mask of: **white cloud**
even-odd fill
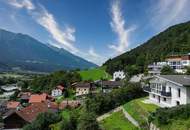
[[[60,46],[69,51],[70,51],[75,54],[77,51],[78,53],[78,49],[74,47],[73,43],[75,42],[75,37],[74,32],[75,34],[75,29],[71,27],[67,26],[65,26],[65,30],[64,31],[60,29],[59,25],[58,24],[52,14],[50,14],[47,10],[43,9],[40,13],[37,13],[37,15],[33,15],[33,16],[37,22],[38,23],[48,31],[51,35],[54,40],[59,43]]]
[[[190,12],[189,9],[190,1],[188,0],[159,0],[155,5],[155,0],[154,3],[151,5],[153,5],[148,11],[149,14],[151,18],[150,23],[158,32],[162,31],[168,27],[172,25],[186,21],[189,19]]]
[[[31,10],[35,9],[35,7],[30,0],[8,0],[8,3],[16,8],[26,8],[27,10]]]
[[[130,42],[129,40],[129,36],[132,31],[134,31],[135,27],[136,26],[132,26],[131,28],[126,29],[125,26],[125,21],[122,15],[121,9],[120,6],[120,2],[116,0],[117,1],[113,2],[111,9],[111,13],[112,21],[111,20],[110,24],[113,30],[117,35],[118,37],[117,44],[115,44],[109,45],[109,48],[114,49],[116,51],[117,55],[122,53],[126,51],[129,46]]]

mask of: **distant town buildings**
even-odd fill
[[[113,79],[115,82],[118,78],[119,79],[121,80],[125,78],[125,74],[124,71],[117,71],[113,73]]]
[[[162,107],[172,107],[177,105],[186,104],[190,103],[190,76],[188,75],[156,75],[158,76],[153,76],[155,77],[148,82],[150,83],[143,86],[144,91],[149,93],[149,100],[154,103],[159,105]]]

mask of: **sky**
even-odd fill
[[[147,41],[147,40],[171,26],[180,23],[185,22],[190,20],[190,0],[0,0],[0,28],[13,32],[27,34],[40,41],[46,44],[50,44],[55,47],[62,48],[72,53],[96,64],[100,65],[110,58],[112,58],[132,49]]]

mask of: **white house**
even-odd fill
[[[115,81],[117,79],[124,79],[125,78],[125,74],[124,71],[117,71],[113,73],[113,80]]]
[[[154,76],[154,78],[150,80],[148,85],[144,85],[143,87],[144,91],[149,93],[149,101],[150,101],[161,106],[162,107],[172,107],[177,105],[190,103],[190,76],[188,75],[156,75],[158,76]]]
[[[64,88],[64,87],[60,85],[58,86],[54,89],[52,90],[51,95],[51,96],[56,97],[61,96],[63,94]]]
[[[167,62],[155,62],[152,64],[148,65],[148,73],[151,75],[160,75],[161,71],[161,70],[163,67],[163,66],[167,65]]]
[[[176,72],[181,73],[185,73],[186,71],[185,67],[186,67],[190,66],[190,53],[183,55],[172,55],[167,57],[166,60],[167,64],[173,68]]]

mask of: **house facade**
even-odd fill
[[[118,79],[124,79],[125,78],[125,74],[124,71],[117,71],[113,73],[113,80],[116,81]]]
[[[83,82],[79,82],[75,84],[74,85],[76,93],[76,97],[80,96],[84,96],[89,94],[91,91],[93,87],[93,83]]]
[[[188,75],[156,75],[158,76],[154,76],[154,78],[149,81],[149,85],[144,85],[143,87],[144,91],[149,93],[149,100],[154,103],[159,105],[162,107],[172,107],[178,105],[190,103],[190,76]]]
[[[183,55],[171,55],[166,58],[166,60],[167,64],[177,72],[180,73],[185,73],[186,71],[186,67],[190,66],[190,53]]]

